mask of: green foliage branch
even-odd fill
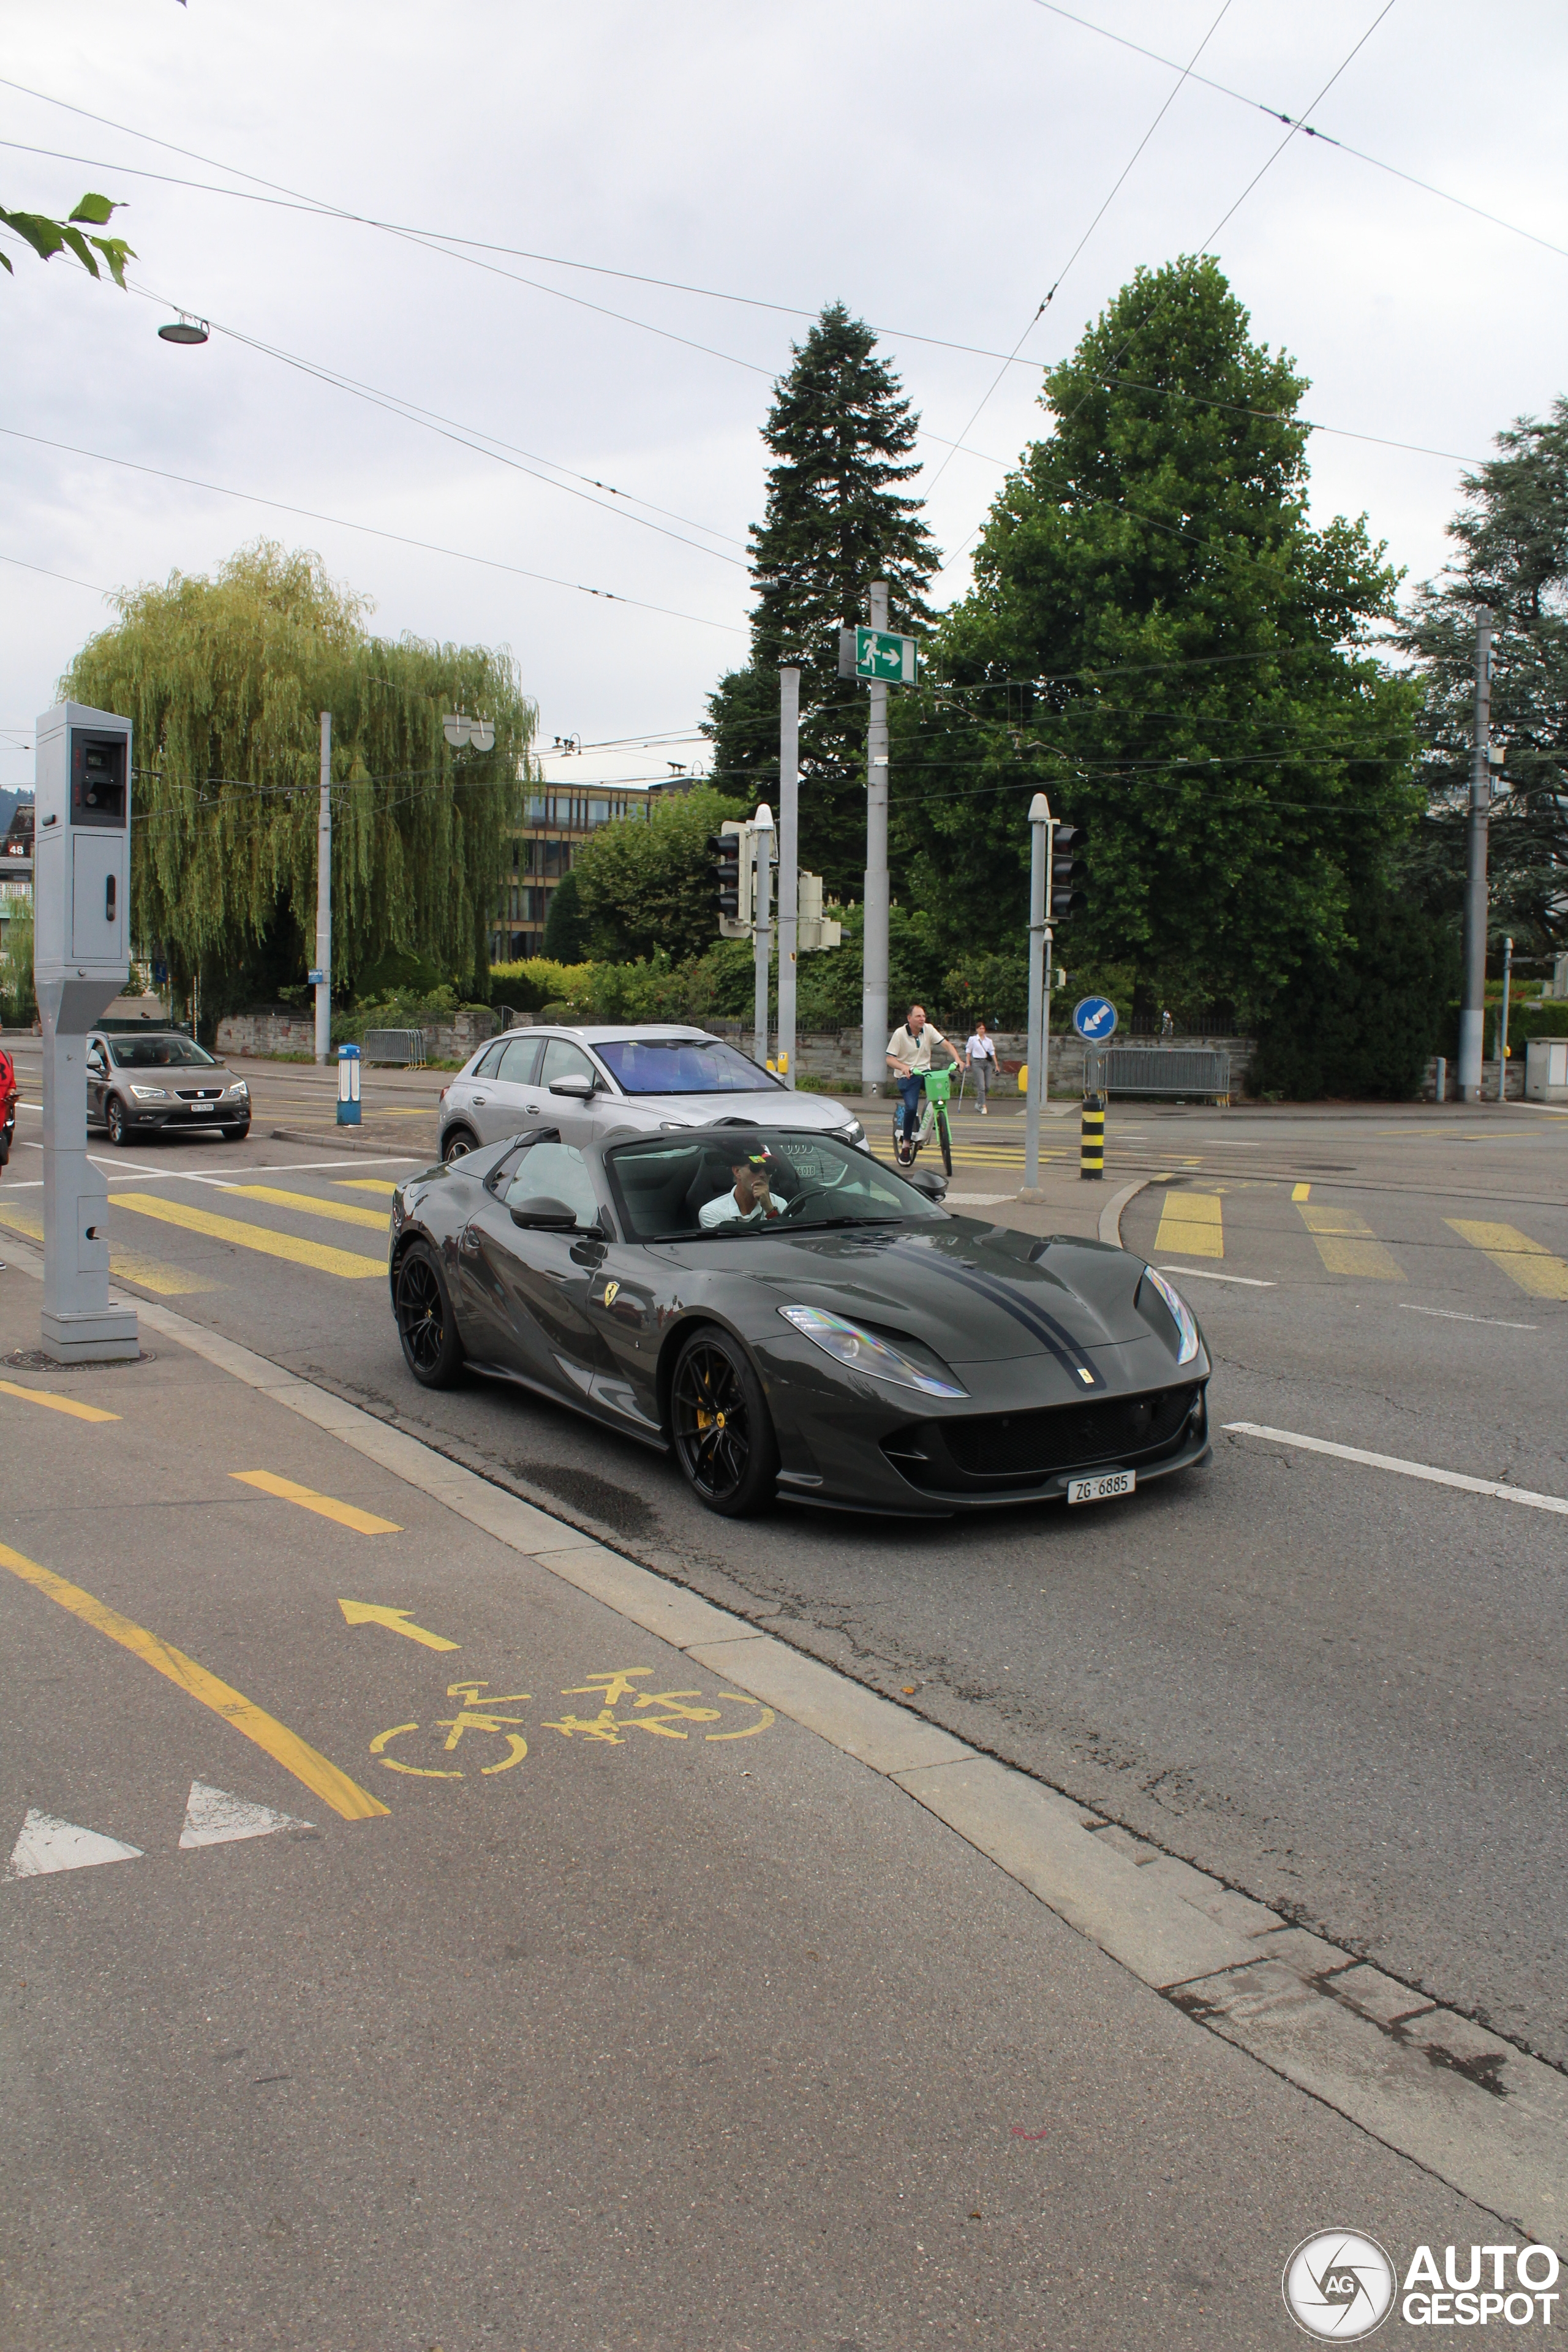
[[[95,279],[100,275],[94,253],[101,255],[112,278],[123,291],[125,285],[124,267],[127,259],[135,257],[134,252],[122,238],[82,235],[83,228],[106,226],[114,211],[124,205],[89,191],[63,221],[43,214],[0,209],[0,224],[20,236],[45,262],[62,250],[70,251]],[[0,267],[14,276],[10,257],[0,250]]]

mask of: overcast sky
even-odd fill
[[[5,10],[0,111],[6,206],[64,212],[88,186],[130,202],[116,222],[138,251],[129,295],[8,244],[16,274],[2,280],[0,784],[32,781],[31,727],[79,645],[110,617],[97,591],[211,569],[258,534],[319,551],[332,574],[374,597],[378,630],[509,646],[541,711],[541,735],[616,747],[551,766],[555,775],[645,780],[692,757],[706,691],[745,648],[744,535],[763,504],[761,419],[805,317],[837,297],[877,326],[919,412],[943,602],[967,583],[963,549],[1021,446],[1041,428],[1038,363],[1059,359],[1135,268],[1202,247],[1239,197],[1214,245],[1261,339],[1289,351],[1311,382],[1313,498],[1318,519],[1363,511],[1414,581],[1440,567],[1460,472],[1517,414],[1542,412],[1568,381],[1567,14],[1546,0],[1500,0],[1482,15],[1447,1],[1322,0],[1073,0],[1079,25],[1035,0],[906,0],[902,6],[499,0],[271,1],[16,0]],[[1169,105],[997,390],[998,353],[1011,352],[1168,100]],[[263,183],[435,240],[226,194]],[[212,320],[208,344],[180,350],[154,332],[180,306]],[[321,368],[439,421],[440,431],[322,381]],[[1263,109],[1308,119],[1325,138],[1293,137]],[[1176,70],[1105,37],[1110,32],[1179,61]],[[743,300],[637,283],[660,278]]]

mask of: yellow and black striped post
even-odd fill
[[[1107,1098],[1102,1092],[1092,1091],[1085,1094],[1082,1104],[1080,1137],[1080,1180],[1098,1181],[1103,1178],[1104,1132]]]

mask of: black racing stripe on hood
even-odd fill
[[[1043,1344],[1063,1368],[1072,1371],[1087,1388],[1106,1386],[1103,1377],[1087,1360],[1066,1328],[1044,1310],[1018,1298],[994,1277],[951,1265],[932,1255],[929,1262],[934,1271],[981,1295],[1010,1315]]]

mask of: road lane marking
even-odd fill
[[[1279,1286],[1275,1282],[1259,1278],[1246,1277],[1215,1270],[1166,1263],[1158,1269],[1163,1272],[1174,1272],[1190,1277],[1214,1280],[1245,1286],[1266,1287]]]
[[[452,1652],[461,1647],[458,1643],[411,1622],[412,1610],[381,1604],[369,1604],[340,1598],[339,1606],[349,1627],[363,1623],[376,1623],[435,1651]]]
[[[3,1877],[11,1880],[99,1865],[142,1856],[142,1851],[103,1833],[94,1832],[29,1808]]]
[[[385,1262],[213,1213],[175,1202],[142,1194],[114,1194],[113,1204],[240,1247],[345,1278],[385,1277]]]
[[[400,1190],[399,1185],[392,1180],[363,1178],[353,1179],[334,1179],[336,1182],[347,1189],[363,1190],[384,1195],[394,1195]]]
[[[1505,1321],[1500,1318],[1481,1317],[1406,1302],[1397,1302],[1401,1310],[1417,1312],[1447,1319],[1454,1319],[1497,1328],[1531,1332],[1538,1330],[1537,1325]]]
[[[402,1526],[265,1470],[228,1474],[238,1482],[245,1483],[276,1498],[289,1501],[333,1522],[365,1535],[404,1531]]]
[[[1504,1223],[1449,1218],[1444,1221],[1466,1241],[1480,1251],[1521,1288],[1534,1297],[1568,1301],[1568,1264],[1519,1230]]]
[[[1310,1182],[1302,1181],[1295,1184],[1292,1190],[1291,1199],[1294,1203],[1300,1203],[1309,1200],[1310,1190]]]
[[[87,1422],[99,1423],[118,1421],[121,1417],[116,1413],[81,1402],[74,1399],[30,1388],[5,1380],[0,1380],[0,1391]]]
[[[287,1189],[260,1185],[225,1182],[221,1188],[227,1193],[333,1221],[351,1223],[386,1233],[388,1221],[385,1213],[356,1204],[342,1203]]]
[[[178,1650],[47,1568],[0,1543],[0,1564],[164,1676],[256,1744],[344,1820],[354,1821],[385,1814],[388,1809],[282,1723]]]
[[[1568,1499],[1513,1487],[1506,1483],[1487,1480],[1249,1422],[1237,1422],[1223,1425],[1226,1430],[1388,1471],[1409,1477],[1526,1506],[1558,1515],[1568,1516]]]
[[[1353,1277],[1401,1281],[1405,1279],[1403,1268],[1360,1216],[1345,1208],[1303,1205],[1300,1212],[1327,1271]]]
[[[211,1291],[223,1286],[206,1277],[138,1253],[110,1247],[110,1270],[114,1278],[128,1281],[163,1296],[178,1297]],[[42,1221],[29,1213],[7,1207],[0,1210],[0,1224],[42,1244],[46,1237]]]
[[[192,1780],[179,1848],[184,1851],[277,1833],[286,1829],[310,1829],[311,1824],[262,1804],[250,1801],[196,1780]]]
[[[1219,1195],[1170,1192],[1165,1195],[1156,1238],[1156,1250],[1190,1257],[1224,1258],[1222,1202]]]

